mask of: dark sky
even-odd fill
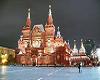
[[[16,48],[17,46],[17,42],[21,33],[21,29],[24,24],[25,26],[25,23],[27,15],[27,9],[30,8],[31,8],[31,13],[32,27],[36,24],[41,24],[45,25],[47,18],[48,12],[48,8],[49,2],[52,6],[52,12],[54,20],[54,25],[55,23],[56,29],[59,25],[61,33],[65,40],[67,40],[69,39],[72,45],[73,40],[75,39],[79,40],[77,41],[79,42],[81,38],[86,39],[91,39],[95,40],[97,44],[100,44],[100,0],[52,0],[52,2],[49,1],[51,0],[0,0],[0,45],[3,46],[11,48]]]

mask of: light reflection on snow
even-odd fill
[[[0,80],[8,80],[7,77],[7,68],[9,67],[5,66],[0,66]]]
[[[4,75],[6,74],[7,70],[7,66],[1,66],[1,74]]]

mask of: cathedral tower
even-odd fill
[[[49,5],[49,12],[47,20],[45,27],[45,38],[46,42],[49,40],[53,41],[54,40],[55,32],[55,27],[53,23],[53,21],[51,9],[51,5]]]
[[[74,55],[78,55],[78,50],[76,46],[76,40],[74,40],[74,47],[72,51],[73,56]]]
[[[86,53],[85,48],[83,44],[83,40],[81,38],[81,46],[79,50],[79,54],[82,55],[86,55],[85,53],[85,51]]]
[[[19,40],[18,43],[18,50],[19,48],[22,53],[26,53],[25,50],[25,49],[30,41],[30,36],[31,24],[30,13],[30,9],[28,9],[28,14],[25,26],[22,28],[22,35],[21,35]]]
[[[30,39],[30,35],[31,25],[30,13],[30,9],[28,9],[28,14],[26,22],[26,25],[23,27],[22,32],[23,36],[23,40],[28,41]]]
[[[55,45],[56,47],[63,46],[63,38],[60,33],[59,27],[56,29],[58,29],[57,34],[55,40]]]

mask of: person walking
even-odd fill
[[[81,68],[80,62],[78,65],[79,73],[81,72],[80,68]]]

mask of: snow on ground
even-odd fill
[[[81,73],[78,72],[78,68],[76,67],[55,67],[57,68],[53,67],[13,67],[1,66],[0,69],[0,80],[100,80],[100,67],[82,67],[81,69]]]

